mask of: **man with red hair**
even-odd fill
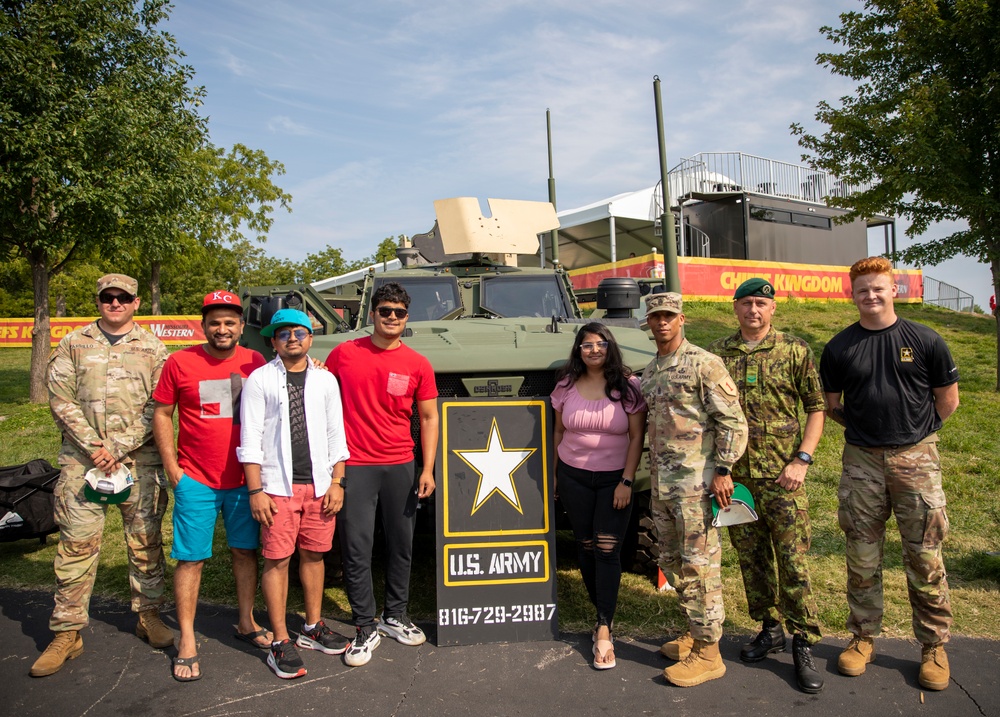
[[[919,683],[927,690],[943,690],[949,685],[950,671],[944,647],[949,638],[952,615],[941,547],[948,528],[936,432],[959,405],[958,371],[943,339],[928,327],[896,316],[893,300],[897,293],[891,264],[883,257],[871,257],[855,262],[850,271],[853,298],[861,319],[832,338],[823,352],[820,369],[829,417],[845,427],[842,476],[839,489],[839,522],[846,535],[847,595],[850,612],[846,626],[854,636],[837,662],[841,674],[859,676],[875,658],[874,637],[880,633],[883,610],[882,569],[886,521],[894,512],[901,537],[915,637],[923,644]]]

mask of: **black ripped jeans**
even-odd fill
[[[632,504],[618,510],[613,507],[614,492],[622,477],[624,471],[587,471],[570,466],[559,460],[557,466],[558,495],[571,523],[578,550],[578,559],[581,575],[591,600],[597,610],[597,624],[611,626],[616,609],[622,571],[620,557],[622,541],[628,526]]]

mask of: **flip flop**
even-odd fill
[[[198,654],[188,658],[176,657],[172,658],[172,675],[175,680],[181,682],[188,682],[200,680],[204,675],[200,668]],[[176,666],[186,666],[191,668],[193,673],[196,665],[199,669],[197,675],[193,674],[190,677],[182,677],[177,675],[176,670]]]
[[[269,650],[271,645],[271,641],[267,639],[268,629],[262,628],[254,632],[246,633],[241,633],[237,630],[234,634],[234,637],[249,644],[258,649],[265,650]],[[264,644],[259,643],[257,638],[264,638]]]
[[[593,652],[595,656],[593,667],[598,670],[605,670],[614,668],[617,664],[613,654],[611,662],[598,662],[599,659],[604,660],[609,652],[613,651],[614,647],[612,640],[598,640],[594,643]]]

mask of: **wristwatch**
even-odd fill
[[[634,482],[634,478],[632,479],[624,478],[624,476],[621,480],[621,484],[628,488],[631,488]]]
[[[810,454],[803,451],[798,451],[794,457],[801,460],[808,465],[812,465],[814,463],[814,459]]]
[[[340,487],[345,488],[346,486],[346,477],[341,477],[338,482],[338,483]]]
[[[716,473],[721,476],[728,476],[731,472],[729,468],[721,466],[716,466]]]

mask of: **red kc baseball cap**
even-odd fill
[[[203,317],[209,309],[216,308],[230,308],[237,312],[242,314],[242,308],[240,299],[236,294],[224,290],[209,292],[203,300],[202,313]]]

